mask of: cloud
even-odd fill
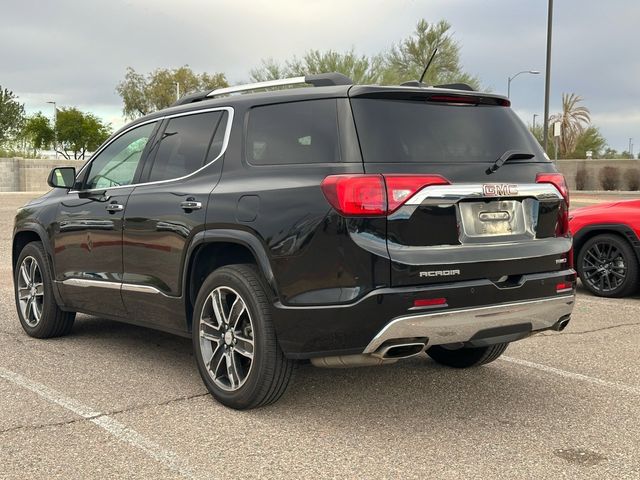
[[[119,113],[122,104],[114,89],[128,65],[143,73],[158,67],[176,67],[187,64],[198,71],[224,71],[231,82],[247,81],[249,70],[265,58],[286,59],[312,48],[346,50],[353,47],[360,53],[375,54],[411,33],[419,17],[432,21],[448,19],[461,46],[461,60],[466,70],[480,77],[484,85],[499,93],[506,93],[507,77],[523,69],[545,70],[546,2],[515,2],[511,0],[349,0],[251,0],[156,0],[152,2],[137,0],[58,0],[54,2],[24,0],[3,4],[0,46],[0,83],[17,92],[30,110],[47,110],[47,100],[88,109],[110,118]],[[640,56],[630,53],[636,43],[640,3],[621,0],[567,0],[556,3],[554,18],[551,112],[559,110],[562,91],[580,94],[612,146],[624,149],[629,137],[640,138],[640,122],[629,105],[640,105],[640,90],[636,84],[640,71]],[[521,75],[511,86],[514,109],[543,114],[544,76]]]

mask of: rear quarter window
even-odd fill
[[[337,110],[337,99],[322,99],[254,107],[249,112],[245,150],[247,160],[250,164],[258,165],[312,164],[341,162],[338,135]]]

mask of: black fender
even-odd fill
[[[640,240],[633,229],[629,225],[623,224],[591,224],[582,228],[573,235],[573,245],[577,253],[588,237],[592,234],[611,232],[619,233],[622,237],[627,239],[635,251],[637,259],[640,260]]]
[[[213,243],[234,243],[246,247],[253,255],[268,285],[277,298],[278,292],[274,274],[271,265],[266,249],[262,241],[255,235],[248,231],[232,229],[206,229],[195,234],[186,251],[183,266],[182,282],[183,298],[188,299],[187,285],[188,271],[191,258],[195,250],[201,245]]]
[[[65,310],[64,303],[58,288],[58,284],[55,280],[55,274],[54,255],[53,248],[49,239],[50,237],[42,225],[33,221],[29,221],[19,224],[14,230],[12,240],[12,270],[15,276],[15,262],[18,258],[13,258],[13,250],[15,239],[19,234],[27,232],[34,233],[38,236],[46,252],[49,263],[50,269],[54,276],[52,279],[52,288],[56,302],[60,307],[61,309]]]

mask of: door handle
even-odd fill
[[[106,205],[105,209],[111,213],[112,213],[125,210],[124,209],[124,206],[120,204],[114,203]]]
[[[188,200],[180,203],[181,208],[185,210],[197,210],[202,208],[202,203],[198,201],[194,201]]]

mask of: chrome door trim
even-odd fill
[[[79,171],[76,175],[76,180],[81,174],[87,168],[102,151],[123,135],[134,129],[147,124],[156,122],[160,122],[167,119],[216,111],[226,111],[229,116],[225,127],[225,131],[222,148],[218,156],[198,169],[185,176],[150,182],[136,183],[103,188],[99,188],[83,190],[69,190],[69,194],[84,192],[104,191],[141,186],[159,184],[182,180],[195,175],[211,165],[225,154],[229,141],[234,115],[234,109],[231,107],[214,107],[212,108],[202,109],[161,116],[142,122],[136,124],[124,130],[101,147],[92,156]]]
[[[62,281],[58,281],[56,282],[66,286],[71,286],[83,288],[92,287],[110,289],[114,289],[124,291],[153,294],[159,294],[167,297],[171,297],[154,286],[124,283],[104,280],[99,280],[76,278],[72,278]]]
[[[560,200],[563,198],[561,194],[554,185],[548,183],[530,184],[512,184],[517,190],[517,194],[498,196],[500,195],[491,196],[485,195],[483,191],[483,184],[463,184],[441,185],[433,185],[425,187],[405,202],[405,205],[412,205],[416,206],[424,204],[440,205],[447,204],[454,204],[463,199],[492,199],[533,197],[540,201],[549,200]],[[495,182],[486,182],[486,184],[491,184]]]

